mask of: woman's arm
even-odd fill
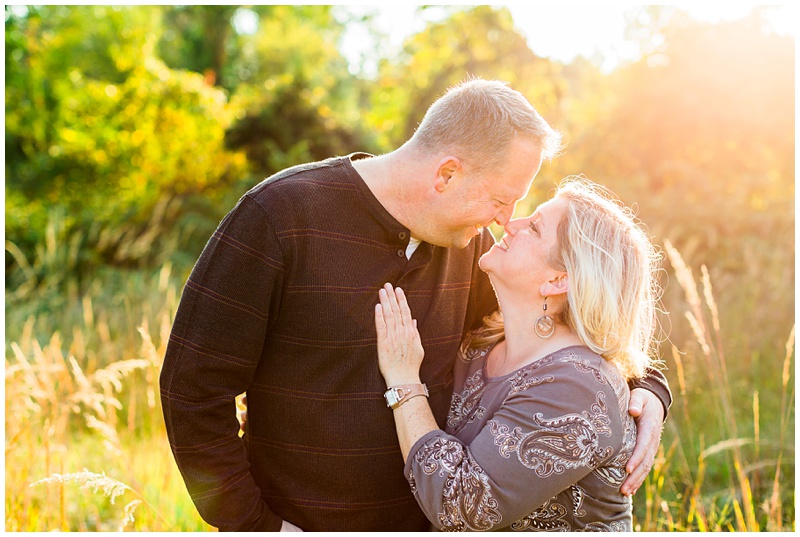
[[[623,449],[625,433],[616,396],[610,386],[599,383],[588,368],[581,372],[573,363],[556,362],[541,370],[532,384],[509,396],[476,437],[467,445],[455,437],[437,430],[426,434],[412,448],[406,463],[405,471],[420,507],[438,529],[459,531],[500,529],[511,526],[515,529],[524,529],[548,519],[572,520],[573,511],[588,508],[573,505],[577,488],[564,496],[559,494],[593,473],[586,492],[608,512],[625,513],[630,507],[630,499],[620,494],[619,487],[625,475],[624,466],[629,451]],[[604,515],[588,511],[589,519]],[[551,529],[570,529],[567,525]],[[632,445],[633,430],[628,437]]]
[[[403,291],[398,287],[395,291],[388,282],[379,293],[380,303],[376,305],[375,318],[378,343],[379,366],[388,388],[401,385],[420,384],[419,370],[424,354],[419,334]],[[429,432],[438,429],[426,397],[418,396],[406,400],[393,410],[401,450],[405,461],[412,446],[423,436]]]

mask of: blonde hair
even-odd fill
[[[411,140],[424,150],[439,150],[444,148],[458,152],[458,156],[477,173],[504,166],[511,142],[517,135],[533,140],[541,147],[543,160],[553,159],[561,149],[561,135],[550,126],[519,91],[513,90],[505,83],[498,81],[489,81],[473,78],[452,87],[430,106]]]
[[[558,186],[555,197],[568,201],[564,218],[558,225],[558,238],[550,259],[551,266],[568,274],[570,284],[565,305],[556,316],[557,321],[568,326],[590,349],[616,365],[627,379],[641,377],[652,363],[650,356],[656,327],[656,304],[661,294],[655,277],[660,256],[630,209],[621,204],[610,191],[582,177],[568,177]],[[479,348],[495,342],[503,337],[502,313],[496,312],[484,319],[484,325],[468,342],[469,348]]]

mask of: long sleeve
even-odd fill
[[[406,474],[418,502],[429,519],[438,529],[464,531],[524,527],[526,518],[532,521],[541,515],[535,511],[554,497],[591,474],[595,485],[603,488],[622,514],[629,506],[628,500],[618,492],[629,452],[625,449],[633,435],[633,421],[623,414],[622,404],[609,383],[594,371],[565,362],[552,364],[513,388],[503,404],[468,445],[442,431],[434,431],[419,439],[410,452],[406,465]]]
[[[659,398],[664,408],[664,420],[666,420],[669,409],[672,403],[672,395],[666,378],[661,371],[654,369],[648,369],[645,374],[641,379],[636,379],[629,382],[629,388],[632,390],[636,388],[642,388],[651,392]]]
[[[282,520],[268,509],[251,474],[244,443],[240,437],[234,398],[248,388],[261,358],[271,312],[279,297],[284,268],[280,246],[262,208],[246,195],[223,220],[207,244],[186,283],[171,334],[160,379],[162,404],[168,437],[177,463],[192,498],[204,520],[223,531],[244,530],[278,530]]]

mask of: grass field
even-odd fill
[[[56,285],[46,277],[7,293],[6,316],[5,530],[10,531],[93,530],[204,531],[212,529],[200,519],[187,493],[168,446],[158,397],[158,377],[172,320],[188,270],[178,273],[168,264],[155,271],[99,270],[89,282],[69,273],[69,245],[52,244],[41,249],[38,267],[62,268]],[[791,531],[795,530],[794,489],[794,330],[792,318],[731,317],[727,312],[760,312],[742,304],[748,294],[733,295],[736,285],[725,284],[725,302],[716,297],[711,276],[704,264],[692,271],[667,241],[664,267],[671,279],[664,301],[670,315],[668,337],[660,347],[675,398],[654,470],[635,498],[635,529],[644,531],[723,530],[752,531]],[[742,342],[742,330],[751,323],[758,326],[759,341]],[[793,264],[777,264],[783,272],[772,278],[781,281],[793,278]],[[793,296],[784,298],[793,308]]]

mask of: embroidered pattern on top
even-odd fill
[[[483,380],[483,371],[480,369],[465,380],[464,387],[459,394],[454,393],[452,398],[447,420],[447,424],[453,431],[465,422],[466,417],[466,423],[482,418],[486,408],[478,406],[485,387]]]
[[[556,379],[552,375],[538,376],[533,375],[536,370],[542,367],[552,364],[555,360],[554,355],[549,355],[531,364],[522,368],[506,381],[511,384],[511,388],[509,392],[509,396],[546,382],[552,382]]]
[[[564,505],[554,502],[558,497],[557,495],[546,502],[546,503],[521,519],[511,524],[510,529],[517,531],[531,530],[536,531],[571,531],[571,526],[567,520],[568,510]]]
[[[419,449],[414,457],[415,463],[419,465],[425,474],[431,475],[439,470],[439,476],[446,478],[442,496],[442,512],[438,513],[438,519],[443,529],[450,531],[487,531],[502,521],[502,517],[497,508],[499,503],[493,496],[486,474],[461,444],[444,438],[437,438]],[[411,492],[417,491],[415,484]]]
[[[621,448],[615,457],[602,467],[596,469],[592,472],[608,486],[619,487],[627,476],[625,466],[630,458],[635,444],[636,436],[636,429],[634,420],[627,412],[629,397],[623,395],[627,389],[627,384],[624,378],[617,368],[611,364],[603,370],[597,365],[581,358],[570,351],[564,355],[564,360],[573,363],[577,370],[586,373],[591,374],[598,383],[610,386],[617,397],[619,413],[623,422],[623,440]]]
[[[566,470],[586,466],[596,468],[611,455],[612,451],[610,447],[603,449],[599,447],[598,435],[611,436],[604,392],[598,392],[596,401],[592,406],[590,411],[584,411],[580,414],[569,414],[552,419],[545,419],[542,413],[536,413],[533,417],[534,432],[523,433],[521,427],[515,427],[512,432],[508,427],[492,419],[488,423],[502,457],[509,458],[513,452],[524,466],[535,471],[536,475],[543,478],[562,473]]]
[[[627,532],[631,530],[624,521],[614,521],[609,523],[599,522],[594,522],[588,523],[583,529],[575,531],[588,532],[598,532],[602,531],[609,532]]]

